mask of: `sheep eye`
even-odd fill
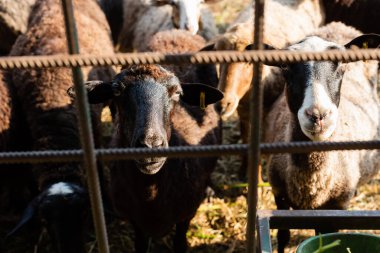
[[[119,90],[114,90],[113,92],[114,96],[120,96],[121,95],[121,91]]]
[[[178,3],[179,2],[175,0],[171,0],[167,2],[169,3],[167,4],[173,5],[171,6],[176,6]]]
[[[172,96],[172,100],[177,101],[178,102],[180,98],[180,97],[182,94],[183,93],[179,90],[180,91],[176,91]]]

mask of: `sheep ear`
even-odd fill
[[[112,87],[111,82],[95,81],[88,81],[84,83],[85,88],[87,91],[88,99],[90,104],[97,104],[105,102],[110,99],[114,97],[114,93]],[[70,87],[67,92],[71,98],[72,96],[73,100],[76,96],[75,92],[74,87]]]
[[[181,96],[181,100],[186,103],[193,106],[198,106],[203,109],[208,105],[211,104],[215,103],[223,99],[224,95],[223,94],[219,89],[212,87],[208,85],[197,83],[192,83],[190,84],[183,84],[182,87],[183,91],[183,95]]]
[[[213,43],[211,44],[209,44],[204,47],[198,51],[215,51],[215,44]]]
[[[275,50],[277,49],[272,46],[264,43],[264,50]],[[254,50],[254,44],[250,44],[246,46],[245,49],[246,50]]]
[[[220,2],[222,0],[204,0],[205,4],[206,2],[207,4]]]
[[[169,4],[172,2],[168,0],[152,0],[150,1],[151,5],[156,6],[162,6],[168,4]]]
[[[33,220],[36,216],[37,211],[39,202],[40,202],[41,196],[38,196],[32,200],[24,211],[20,220],[16,226],[6,235],[7,238],[14,235],[16,233],[30,221]]]
[[[349,49],[362,48],[360,49],[371,48],[379,48],[380,46],[380,35],[372,33],[373,34],[365,34],[357,37],[345,45],[345,48]]]
[[[263,62],[264,65],[272,66],[281,68],[282,69],[286,69],[287,67],[287,65],[283,63],[277,62]],[[270,45],[266,44],[264,44],[264,50],[279,50],[274,47]],[[253,45],[254,44],[249,44],[251,45],[246,46],[245,50],[254,50]]]

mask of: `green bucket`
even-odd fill
[[[327,253],[380,253],[380,236],[370,234],[360,233],[331,233],[329,234],[323,234],[319,236],[310,237],[310,238],[302,242],[297,248],[296,253],[311,253],[318,252],[320,245],[320,236],[322,239],[322,246],[325,246],[331,244],[336,240],[340,240],[340,245],[329,248],[320,252]]]

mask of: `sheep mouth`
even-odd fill
[[[326,140],[332,135],[334,128],[314,128],[310,129],[308,128],[302,128],[302,130],[306,136],[307,136],[313,141],[324,141]]]
[[[153,159],[147,159],[135,160],[137,166],[140,171],[145,174],[150,175],[156,174],[161,168],[164,164],[166,160],[166,158],[157,158]]]

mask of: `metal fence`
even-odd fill
[[[58,67],[72,67],[77,102],[82,150],[61,150],[0,153],[0,163],[42,163],[53,162],[82,161],[86,165],[91,203],[99,251],[103,253],[108,253],[109,249],[96,164],[97,159],[105,161],[129,159],[138,157],[165,156],[170,157],[227,155],[248,154],[248,208],[246,237],[247,241],[247,252],[254,252],[256,247],[255,236],[257,209],[257,200],[258,168],[261,153],[287,153],[334,150],[343,149],[380,149],[380,141],[346,142],[311,142],[260,144],[259,135],[260,131],[262,107],[262,88],[260,84],[261,74],[261,62],[296,62],[308,60],[330,60],[334,61],[343,60],[380,60],[380,51],[371,49],[359,50],[335,51],[312,53],[281,51],[263,51],[264,0],[255,0],[255,29],[254,38],[256,50],[247,52],[218,51],[176,55],[167,55],[159,53],[128,53],[93,57],[79,55],[79,49],[71,0],[61,0],[64,13],[69,51],[70,55],[64,56],[41,56],[1,57],[0,62],[0,69],[14,69]],[[174,147],[159,149],[132,148],[128,149],[95,149],[92,137],[89,112],[89,107],[80,68],[86,66],[97,66],[153,63],[162,64],[179,64],[228,63],[233,62],[254,62],[254,79],[252,85],[250,108],[251,131],[249,144],[188,147]],[[259,232],[261,244],[269,237],[269,217],[276,217],[276,213],[260,212],[259,219]],[[296,212],[292,215],[279,214],[283,221],[297,216]],[[366,213],[357,213],[356,218],[361,222],[360,216]],[[342,216],[342,213],[327,213],[331,215]],[[267,243],[262,252],[269,252]],[[370,217],[379,217],[377,214]],[[314,215],[318,215],[315,210]]]

